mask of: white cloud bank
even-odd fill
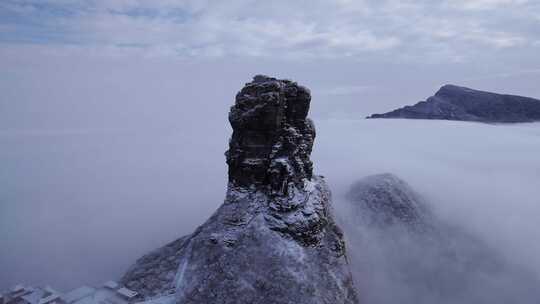
[[[172,129],[103,130],[80,132],[42,132],[36,133],[0,132],[0,144],[5,148],[0,160],[5,165],[1,179],[5,201],[0,207],[1,238],[5,249],[0,256],[0,267],[5,275],[0,277],[0,289],[19,282],[51,285],[63,289],[115,279],[140,255],[173,239],[191,232],[206,219],[223,200],[226,186],[226,168],[223,156],[230,130],[223,127],[227,120],[224,116],[222,121],[197,128],[188,121],[180,119]],[[501,251],[512,261],[524,266],[540,276],[539,205],[540,164],[537,160],[540,149],[540,124],[503,125],[497,126],[473,123],[409,120],[318,120],[317,136],[313,157],[317,174],[325,175],[332,188],[336,205],[352,182],[368,174],[391,172],[403,178],[427,198],[439,215],[479,236],[491,246]]]
[[[382,52],[381,56],[396,57],[401,60],[411,57],[419,59],[447,60],[448,56],[469,58],[478,53],[476,48],[514,48],[537,47],[533,44],[539,34],[536,17],[540,8],[531,1],[490,0],[464,1],[373,1],[368,0],[358,1],[251,1],[247,0],[217,1],[117,1],[8,1],[0,4],[3,18],[0,18],[1,32],[4,43],[27,42],[59,46],[73,43],[91,48],[137,48],[154,55],[205,56],[269,56],[299,59],[348,57],[361,58],[375,52]]]

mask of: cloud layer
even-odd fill
[[[532,1],[523,0],[427,1],[368,0],[262,1],[243,0],[221,1],[175,1],[99,0],[89,1],[35,0],[19,1],[7,0],[0,3],[0,40],[4,43],[52,44],[58,46],[75,45],[106,50],[127,48],[153,55],[206,56],[212,57],[231,56],[270,56],[292,58],[349,57],[358,58],[376,53],[400,60],[417,59],[439,61],[461,61],[470,59],[480,51],[487,49],[494,52],[515,52],[530,48],[538,48],[540,5]]]

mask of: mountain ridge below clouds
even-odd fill
[[[431,203],[405,181],[392,173],[383,173],[364,177],[353,184],[346,196],[341,224],[345,231],[353,273],[361,303],[441,304],[466,303],[536,303],[540,293],[537,288],[539,281],[538,277],[527,268],[516,264],[499,250],[462,226],[456,226],[442,218],[431,208]]]
[[[411,106],[406,106],[386,113],[378,114],[373,114],[367,117],[368,119],[379,118],[433,119],[446,120],[471,121],[493,123],[512,123],[540,121],[540,100],[528,97],[504,94],[500,94],[472,89],[454,85],[444,85],[432,96],[425,101],[421,101]]]

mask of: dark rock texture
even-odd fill
[[[536,288],[540,283],[534,275],[526,270],[509,262],[499,251],[491,247],[479,238],[463,229],[444,221],[431,211],[427,202],[406,183],[392,174],[380,174],[366,177],[353,184],[348,194],[344,222],[348,237],[349,254],[361,301],[367,303],[399,303],[408,304],[457,303],[476,304],[481,303],[498,304],[515,302],[535,304],[540,297],[540,292]]]
[[[249,83],[237,94],[235,105],[230,108],[229,120],[233,129],[233,133],[226,156],[229,167],[229,182],[236,186],[248,187],[252,185],[269,187],[273,194],[287,194],[289,185],[297,187],[302,185],[304,179],[311,179],[313,165],[309,158],[315,136],[315,128],[310,120],[306,119],[309,109],[311,98],[309,90],[291,81],[277,79],[260,75],[253,78],[253,82]]]
[[[540,121],[540,100],[531,98],[512,95],[499,94],[475,90],[463,87],[451,85],[445,85],[433,96],[412,106],[407,106],[382,114],[373,114],[367,118],[399,118],[422,119],[434,119],[487,122],[498,123],[508,123]]]
[[[170,243],[147,254],[137,260],[124,275],[121,279],[120,283],[130,289],[136,291],[145,298],[174,293],[174,281],[179,265],[180,252],[189,236],[184,236]]]
[[[334,221],[330,192],[322,177],[313,175],[310,155],[315,135],[314,125],[307,117],[311,98],[309,90],[291,81],[262,76],[257,76],[237,94],[229,115],[233,133],[226,156],[229,167],[229,182],[225,201],[217,211],[191,235],[171,246],[160,249],[140,259],[121,280],[131,288],[146,295],[165,294],[170,290],[171,266],[178,265],[174,281],[177,304],[201,303],[239,304],[258,303],[279,304],[358,303],[348,263],[342,231]]]

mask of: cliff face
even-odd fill
[[[136,290],[139,282],[155,281],[156,276],[169,277],[169,267],[164,267],[167,274],[160,273],[137,277],[135,273],[147,266],[161,264],[158,260],[173,259],[178,266],[173,282],[178,303],[358,303],[348,265],[342,232],[335,223],[331,203],[331,194],[322,177],[313,175],[310,155],[315,135],[314,125],[307,118],[311,98],[309,90],[293,82],[264,76],[257,76],[237,94],[235,103],[231,108],[229,118],[233,131],[226,157],[229,168],[229,181],[225,202],[209,219],[169,253],[164,250],[141,259],[124,278],[125,283],[136,282],[130,287]],[[150,287],[144,282],[142,287],[147,289],[149,295],[162,293],[167,287]]]
[[[540,100],[525,97],[492,93],[451,85],[445,85],[433,96],[412,106],[407,106],[382,114],[373,114],[367,118],[398,118],[451,120],[506,123],[540,121]]]
[[[229,149],[226,154],[229,167],[229,182],[236,186],[248,187],[253,186],[269,188],[271,194],[284,195],[288,193],[288,187],[301,187],[304,180],[312,178],[312,163],[309,159],[315,136],[315,130],[311,121],[306,119],[309,109],[311,98],[309,90],[288,80],[280,80],[264,76],[256,76],[252,82],[247,84],[237,95],[235,104],[231,107],[229,118],[233,131]]]

